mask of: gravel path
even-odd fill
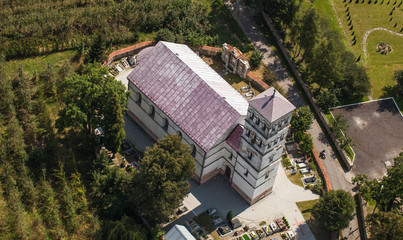
[[[377,31],[385,31],[397,36],[403,37],[403,34],[395,32],[391,30],[381,27],[376,27],[378,28],[374,28],[367,31],[364,35],[362,43],[363,49],[363,54],[366,60],[367,56],[367,52],[366,45],[368,37],[372,32]]]

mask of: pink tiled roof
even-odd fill
[[[234,129],[232,132],[226,140],[227,144],[233,148],[234,150],[238,152],[240,147],[241,139],[241,138],[243,131],[244,127],[242,125],[238,124]]]
[[[271,122],[275,121],[286,114],[294,110],[295,106],[291,103],[283,96],[279,93],[272,87],[271,87],[250,100],[249,99],[249,104],[261,114],[265,118]]]
[[[146,50],[147,52],[143,56],[137,67],[129,74],[128,79],[135,85],[160,109],[173,121],[194,141],[205,151],[208,151],[228,130],[240,116],[239,112],[227,102],[226,98],[219,95],[202,77],[190,68],[189,65],[196,66],[200,65],[206,71],[215,71],[210,68],[203,65],[205,63],[192,51],[185,45],[175,44],[163,42],[159,42],[156,46]],[[215,72],[211,76],[221,78]]]

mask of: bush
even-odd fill
[[[174,33],[168,29],[166,28],[162,28],[164,29],[160,29],[156,34],[155,41],[162,41],[175,42],[176,38]]]
[[[271,71],[267,68],[264,69],[263,77],[263,81],[269,85],[270,86],[271,86],[278,80],[276,75]]]
[[[231,222],[234,217],[234,215],[231,209],[227,214],[226,217],[227,221],[230,222]]]
[[[252,69],[254,69],[258,68],[263,58],[263,53],[261,53],[261,52],[257,50],[253,52],[249,59],[249,63]]]

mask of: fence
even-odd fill
[[[351,170],[353,164],[343,149],[340,148],[340,143],[330,129],[330,125],[326,117],[322,112],[316,103],[313,95],[303,79],[302,78],[300,73],[296,65],[292,59],[281,38],[277,30],[271,20],[263,10],[262,15],[265,21],[273,35],[277,43],[289,66],[296,80],[299,84],[306,95],[309,102],[318,117],[318,119],[322,124],[324,126],[325,130],[330,137],[331,141],[333,142],[337,152],[341,158],[345,165],[348,170]]]
[[[141,50],[147,47],[155,45],[156,43],[152,41],[147,41],[140,43],[121,49],[115,51],[110,54],[109,54],[108,58],[104,63],[103,65],[108,65],[114,61],[121,58],[126,57],[133,55],[137,53]]]

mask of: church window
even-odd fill
[[[192,154],[191,152],[192,157],[195,157],[196,155],[196,149],[195,145],[192,144],[191,147],[192,145]]]
[[[267,127],[268,126],[264,123],[262,126],[262,130],[265,131],[266,131]]]
[[[257,144],[260,148],[262,145],[262,140],[263,139],[259,138],[257,140]]]
[[[181,131],[177,131],[177,135],[182,138],[182,135]]]
[[[269,177],[270,173],[270,171],[267,171],[265,175],[265,179],[267,179]]]
[[[233,156],[233,154],[234,153],[230,152],[229,160],[232,160]]]
[[[155,109],[153,105],[151,105],[150,108],[149,112],[149,116],[152,118],[154,118],[155,113]]]
[[[139,93],[137,93],[137,99],[136,104],[137,102],[140,106],[141,105],[142,99],[142,95]]]
[[[254,117],[254,113],[252,111],[250,114],[250,119],[254,120],[253,119]]]
[[[246,135],[249,136],[251,132],[249,129],[246,129]]]
[[[249,172],[248,173],[248,169],[245,168],[244,175],[246,177],[247,177]]]
[[[272,162],[274,157],[274,155],[272,155],[269,159],[270,162]]]
[[[248,159],[251,160],[253,155],[251,151],[248,151]]]
[[[257,126],[260,124],[260,119],[258,118],[256,118],[255,122]]]
[[[165,117],[163,120],[163,124],[162,127],[166,132],[168,129],[168,121]]]

